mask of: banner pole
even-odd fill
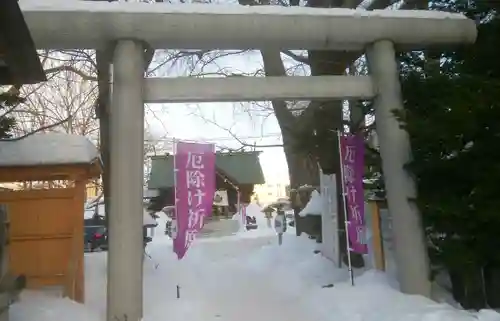
[[[240,216],[241,225],[241,229],[244,231],[246,231],[246,215],[244,215],[244,214],[241,207],[241,196],[240,191],[238,187],[236,187],[237,191],[237,212]]]
[[[351,252],[349,234],[349,222],[347,208],[347,199],[345,189],[344,179],[343,158],[342,153],[341,136],[341,132],[337,130],[338,150],[339,150],[341,182],[343,205],[344,219],[345,227],[346,247],[348,259],[348,268],[351,284],[354,287],[354,278],[352,266],[351,256]]]
[[[172,141],[173,142],[172,153],[173,157],[174,185],[174,221],[171,225],[172,250],[175,253],[174,241],[177,237],[178,225],[177,227],[178,222],[177,207],[177,173],[178,171],[176,161],[176,153],[177,141],[174,137]],[[177,299],[180,299],[180,285],[178,284],[177,283],[176,288]],[[181,262],[177,263],[178,264]]]
[[[171,226],[171,236],[173,242],[176,237],[177,237],[178,225],[177,227],[178,222],[177,203],[177,173],[178,171],[176,161],[176,153],[177,141],[175,138],[172,140],[173,144],[172,152],[173,156],[174,186],[174,221],[172,225]],[[172,234],[172,228],[174,228],[175,234],[175,236],[173,232]],[[175,252],[174,246],[172,246],[172,250]]]

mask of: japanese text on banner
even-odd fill
[[[203,222],[205,214],[205,210],[202,206],[206,193],[201,189],[205,187],[204,175],[202,171],[204,168],[203,160],[204,161],[203,155],[190,152],[188,152],[186,166],[186,186],[187,192],[188,214],[188,223],[184,247],[189,247],[196,234],[203,226]]]
[[[363,175],[364,167],[364,144],[362,136],[350,135],[340,137],[341,158],[342,157],[343,180],[346,204],[347,212],[349,238],[352,250],[357,253],[366,254],[368,249],[366,242],[365,230],[364,209]]]
[[[176,213],[178,229],[177,237],[174,240],[174,250],[177,254],[179,259],[183,257],[195,238],[197,234],[203,227],[206,216],[211,214],[211,212],[215,190],[215,159],[214,146],[211,144],[199,144],[178,142],[176,146],[175,162],[176,166]]]

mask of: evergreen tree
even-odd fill
[[[10,115],[10,113],[22,100],[18,95],[14,95],[9,93],[0,93],[0,138],[12,138],[12,130],[16,122],[15,118]]]
[[[500,236],[500,198],[498,194],[500,179],[500,128],[500,59],[500,1],[468,0],[437,0],[430,3],[430,8],[462,13],[478,22],[478,38],[476,44],[444,51],[431,50],[400,54],[401,77],[405,109],[404,113],[398,115],[402,126],[409,133],[413,151],[413,161],[407,166],[416,179],[418,194],[417,204],[421,212],[429,244],[429,252],[433,269],[446,271],[451,277],[454,298],[466,308],[480,309],[486,307],[500,308]],[[335,161],[328,151],[336,146],[334,131],[329,120],[331,111],[325,108],[310,116],[310,122],[303,122],[302,126],[309,126],[315,130],[297,128],[297,148],[315,156],[325,172],[331,172],[330,165]],[[378,154],[370,150],[366,155],[367,169],[373,179],[372,185],[383,192],[382,176]]]
[[[446,52],[413,53],[402,55],[402,84],[405,101],[405,113],[398,115],[410,136],[413,152],[413,162],[407,166],[417,179],[418,197],[417,203],[421,211],[430,245],[431,261],[434,267],[444,268],[452,278],[454,298],[466,308],[500,307],[499,284],[500,259],[498,229],[500,225],[500,199],[497,192],[500,179],[500,150],[495,146],[500,146],[500,62],[496,58],[500,53],[500,23],[497,9],[500,3],[479,1],[442,1],[433,2],[433,7],[461,12],[478,21],[479,36],[475,45]]]

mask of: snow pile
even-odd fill
[[[266,287],[265,293],[260,294],[260,300],[277,301],[274,297],[287,298],[288,302],[301,311],[307,311],[308,319],[314,320],[337,321],[349,320],[372,321],[500,321],[500,314],[487,310],[474,313],[458,310],[446,304],[440,304],[422,297],[405,295],[394,289],[395,282],[382,273],[374,271],[365,272],[357,271],[355,288],[350,285],[346,269],[340,270],[335,268],[331,262],[318,255],[313,254],[316,244],[305,238],[288,237],[281,247],[274,244],[252,252],[248,255],[215,264],[209,272],[212,278],[219,281],[211,290],[224,288],[223,292],[217,295],[228,299],[232,296],[247,297],[244,292],[257,291],[249,289],[239,275],[245,275],[244,279],[251,280],[252,287]],[[288,314],[281,311],[282,320],[289,320]],[[239,271],[237,275],[227,275],[229,270]],[[228,282],[219,282],[225,274]],[[332,288],[326,287],[333,284]]]
[[[154,213],[159,217],[155,220],[157,224],[154,230],[153,242],[155,242],[155,245],[161,247],[165,247],[172,246],[172,239],[165,233],[166,227],[167,222],[169,222],[173,220],[164,213],[165,212],[160,212],[162,211]],[[169,251],[172,251],[171,247]]]
[[[57,320],[86,321],[100,321],[98,314],[84,306],[68,299],[63,299],[40,294],[36,292],[26,291],[22,293],[20,301],[11,307],[9,313],[9,321],[52,321]]]
[[[267,220],[265,216],[265,213],[262,212],[262,208],[258,205],[254,203],[250,203],[246,208],[246,210],[247,216],[251,216],[256,218],[256,222],[258,226],[259,229],[266,229],[268,228],[267,224]]]
[[[262,212],[262,209],[258,204],[254,203],[249,203],[245,208],[246,212],[246,216],[255,217],[258,228],[259,229],[268,229],[267,220],[265,216],[265,213]],[[234,220],[238,220],[242,222],[241,218],[242,212],[245,210],[242,208],[239,212],[233,215],[232,219]]]
[[[301,321],[305,320],[330,321],[500,321],[500,314],[490,311],[474,313],[458,310],[446,304],[439,304],[422,297],[405,295],[397,291],[386,273],[356,271],[355,288],[350,285],[347,269],[338,269],[328,260],[318,254],[314,254],[317,244],[306,237],[298,237],[286,232],[282,246],[278,246],[275,236],[244,238],[235,236],[196,242],[182,261],[177,261],[169,244],[153,240],[149,250],[152,259],[146,258],[144,265],[144,321],[162,321],[167,320],[212,321]],[[105,318],[106,280],[106,253],[94,253],[86,256],[86,307],[66,300],[43,297],[23,301],[12,308],[11,321],[50,321],[58,319],[77,321],[99,321]],[[180,286],[181,299],[176,298],[176,285]]]
[[[304,217],[308,215],[321,216],[322,214],[322,200],[321,196],[318,191],[314,190],[311,194],[309,202],[306,205],[299,213],[299,216]]]
[[[333,320],[395,321],[426,321],[430,320],[443,321],[456,321],[489,320],[480,318],[481,313],[477,315],[467,312],[458,310],[446,304],[439,304],[422,297],[405,295],[390,287],[380,274],[370,271],[357,278],[355,288],[345,282],[337,285],[333,288],[326,291],[314,290],[310,292],[306,299],[310,308],[314,306],[319,318],[329,318]],[[335,315],[332,319],[332,311],[335,311]]]
[[[158,226],[158,222],[149,214],[147,210],[144,209],[143,212],[143,225],[146,226]]]

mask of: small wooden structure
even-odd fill
[[[0,191],[0,203],[7,206],[8,245],[6,245],[8,256],[8,268],[13,275],[25,275],[28,289],[61,289],[63,295],[79,302],[84,302],[84,244],[83,240],[84,228],[83,219],[85,187],[88,180],[101,174],[102,167],[97,148],[83,136],[51,133],[33,135],[17,141],[0,141],[0,182],[19,182],[19,189],[10,191]]]

